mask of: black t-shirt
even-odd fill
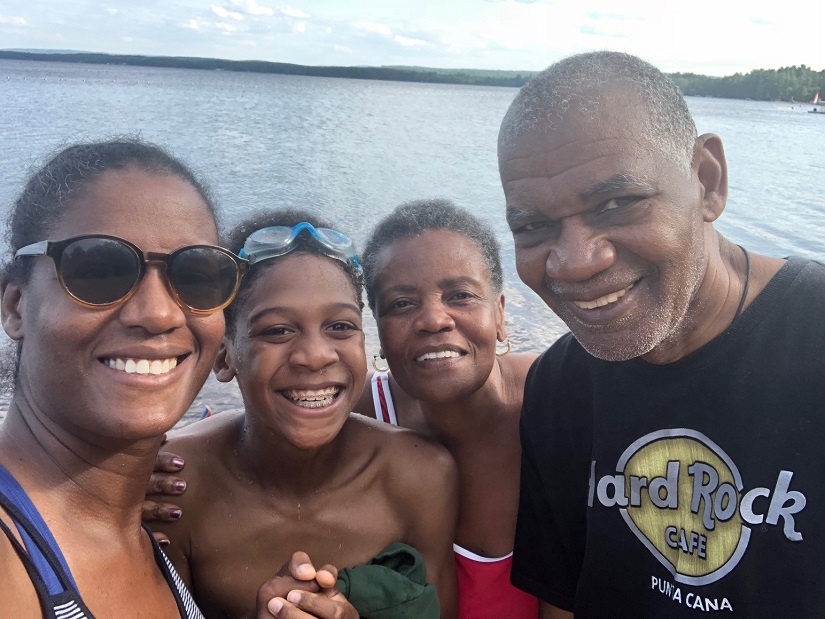
[[[672,364],[654,365],[637,358],[626,362],[606,362],[590,356],[569,333],[538,358],[527,379],[521,429],[523,450],[521,495],[512,578],[514,584],[548,602],[582,617],[697,617],[707,613],[723,613],[743,617],[825,617],[825,265],[791,257],[749,307],[726,331],[697,351]]]

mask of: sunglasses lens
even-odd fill
[[[185,249],[174,255],[169,266],[169,280],[180,300],[190,308],[201,311],[215,310],[226,304],[235,292],[238,280],[238,265],[229,255],[216,249],[207,247],[192,247]]]
[[[125,297],[132,289],[138,280],[141,270],[141,260],[130,247],[114,239],[88,238],[73,242],[64,249],[60,262],[60,270],[63,283],[67,290],[80,301],[94,305],[104,305],[111,304]]]

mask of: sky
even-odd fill
[[[290,5],[268,0],[0,0],[0,49],[53,49],[128,54],[187,56],[262,60],[312,65],[378,66],[395,65],[477,69],[540,70],[563,56],[595,49],[619,50],[639,55],[667,72],[681,71],[717,75],[803,64],[818,70],[825,69],[825,3],[821,0],[519,0],[418,0],[393,2],[374,0],[290,0]]]

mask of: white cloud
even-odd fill
[[[429,46],[430,44],[424,40],[406,37],[397,34],[394,38],[395,41],[402,46],[407,47]]]
[[[127,43],[130,43],[134,41],[133,37],[129,36],[126,36],[122,38],[123,41]]]
[[[262,15],[271,16],[275,13],[272,8],[259,5],[256,0],[230,0],[231,4],[239,8],[243,12],[252,15]]]
[[[0,23],[5,23],[24,26],[28,24],[25,18],[20,16],[6,16],[0,15]]]
[[[310,64],[350,63],[355,65],[416,64],[424,66],[528,70],[542,68],[565,55],[593,49],[614,49],[639,55],[666,71],[693,71],[718,75],[804,63],[818,70],[825,67],[822,44],[823,0],[795,0],[792,11],[774,0],[750,0],[746,3],[692,0],[689,4],[656,0],[588,0],[579,3],[556,0],[416,0],[414,10],[396,3],[365,0],[354,2],[319,0],[173,0],[166,2],[130,3],[119,0],[73,3],[62,0],[28,0],[28,5],[40,5],[36,16],[21,9],[27,0],[0,1],[0,47],[88,48],[89,37],[98,36],[100,51],[254,58]],[[65,42],[57,45],[56,32],[65,34]]]
[[[218,5],[210,5],[210,9],[218,16],[225,19],[230,18],[237,20],[243,20],[243,14],[234,11],[230,11],[223,7]]]
[[[352,25],[356,28],[356,29],[388,37],[392,36],[392,30],[387,25],[373,22],[359,22]]]
[[[217,32],[223,35],[228,35],[239,31],[239,27],[231,23],[220,21],[211,21],[193,18],[184,23],[180,24],[181,27],[195,31],[207,33],[210,32]]]
[[[305,12],[288,6],[279,9],[282,14],[288,17],[303,19],[307,19],[311,17],[311,15]]]

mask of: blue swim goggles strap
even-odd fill
[[[360,269],[356,247],[352,240],[340,232],[327,228],[317,228],[307,222],[301,222],[293,226],[274,226],[260,229],[252,233],[246,240],[244,246],[239,253],[239,257],[247,259],[250,265],[269,259],[279,257],[287,254],[295,248],[295,241],[302,232],[306,231],[315,241],[324,254]]]

